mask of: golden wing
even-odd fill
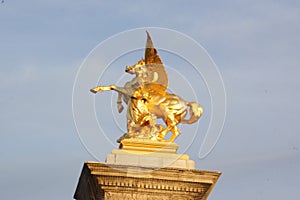
[[[152,93],[156,94],[165,95],[166,92],[168,87],[168,77],[164,66],[160,58],[157,53],[157,51],[154,46],[152,40],[148,31],[146,31],[147,35],[147,39],[145,51],[145,63],[148,71],[146,80],[144,83],[144,90],[147,90],[150,94]]]

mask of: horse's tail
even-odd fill
[[[182,118],[181,123],[186,124],[190,124],[196,122],[201,116],[203,112],[203,108],[198,103],[194,102],[187,102],[187,104],[190,108],[189,112],[190,116],[190,118],[188,119],[183,119]]]

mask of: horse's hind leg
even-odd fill
[[[159,133],[158,137],[160,140],[164,140],[164,138],[169,131],[173,132],[172,133],[172,135],[170,139],[166,141],[173,142],[175,140],[180,133],[180,131],[177,127],[178,122],[177,124],[175,117],[174,119],[173,115],[172,117],[168,116],[170,117],[166,120],[165,119],[167,127],[162,131]]]
[[[160,140],[164,140],[165,137],[168,132],[172,130],[173,127],[172,127],[170,123],[169,124],[167,120],[166,125],[168,126],[158,134],[158,139]]]
[[[176,124],[175,126],[173,126],[172,130],[171,128],[172,135],[170,139],[167,141],[172,142],[179,136],[179,135],[181,132],[178,128]]]

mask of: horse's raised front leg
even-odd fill
[[[118,92],[118,96],[117,103],[118,112],[120,113],[122,112],[124,108],[122,104],[122,99],[123,95],[128,96],[130,95],[127,89],[113,85],[109,85],[111,86],[98,86],[91,89],[90,90],[91,92],[96,93],[106,91],[113,90],[117,92]],[[125,103],[127,103],[126,101]]]
[[[109,90],[113,90],[124,95],[126,95],[130,96],[132,94],[130,93],[129,93],[127,89],[122,87],[114,86],[116,85],[112,85],[110,86],[106,86],[110,88]]]
[[[110,90],[114,90],[112,89],[116,86],[111,85],[113,86],[97,86],[89,90],[94,93],[106,91]]]
[[[125,95],[129,95],[127,89],[113,85],[109,85],[111,86],[97,86],[89,90],[94,93],[101,92],[105,91],[114,90]]]
[[[122,96],[123,94],[122,93],[118,93],[118,97],[117,102],[118,112],[121,113],[122,112],[124,108],[122,104]]]

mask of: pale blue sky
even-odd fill
[[[151,26],[169,28],[185,33],[204,46],[218,66],[224,81],[228,98],[226,123],[221,137],[217,145],[207,158],[200,160],[198,156],[200,141],[195,141],[187,152],[196,163],[198,169],[222,170],[223,174],[209,199],[263,199],[295,199],[299,198],[300,138],[299,114],[300,58],[300,5],[299,1],[180,1],[145,1],[138,3],[134,1],[109,1],[81,0],[41,1],[33,0],[21,1],[5,0],[0,6],[0,148],[0,199],[22,199],[26,200],[45,199],[72,199],[84,160],[95,160],[83,147],[76,132],[72,114],[72,90],[77,70],[85,57],[98,43],[119,32],[134,28]],[[112,149],[104,149],[102,153],[109,153]]]

